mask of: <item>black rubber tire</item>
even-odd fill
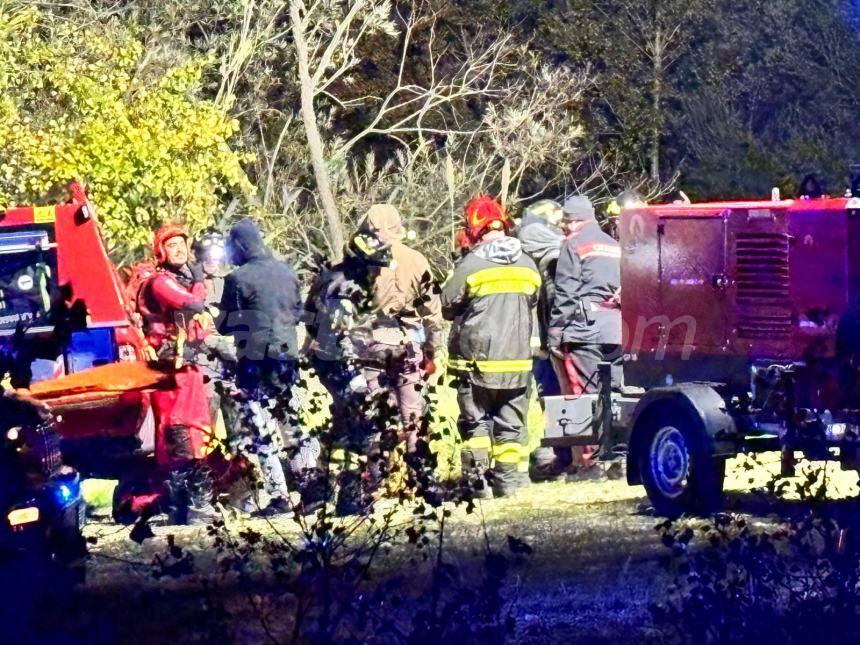
[[[705,431],[701,424],[682,410],[668,406],[661,406],[641,421],[645,439],[639,443],[641,449],[637,458],[642,481],[656,514],[674,519],[684,514],[706,515],[719,511],[723,504],[723,487],[725,475],[725,459],[714,456],[707,447],[708,443]]]

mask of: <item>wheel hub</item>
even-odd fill
[[[687,443],[681,431],[674,427],[668,426],[660,429],[656,434],[651,448],[650,465],[654,481],[661,494],[671,499],[680,496],[686,487],[690,466],[690,461]]]

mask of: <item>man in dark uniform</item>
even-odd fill
[[[549,343],[553,353],[553,363],[565,394],[592,393],[598,391],[597,372],[599,362],[608,361],[613,363],[612,374],[613,387],[621,387],[621,373],[620,247],[612,237],[602,231],[595,218],[593,205],[585,196],[572,196],[566,200],[563,209],[563,221],[567,235],[556,266],[555,295],[550,316]]]
[[[219,332],[234,337],[238,360],[237,385],[247,398],[249,404],[242,425],[255,431],[256,436],[247,436],[252,445],[245,449],[259,459],[266,491],[272,498],[264,514],[274,514],[292,511],[284,470],[280,458],[280,448],[284,442],[291,451],[300,441],[297,430],[291,429],[281,441],[277,420],[291,427],[294,415],[289,405],[291,387],[297,376],[297,326],[301,311],[298,281],[293,269],[286,263],[276,259],[264,243],[257,225],[249,219],[243,219],[231,228],[227,246],[229,256],[236,268],[225,279],[220,308]]]
[[[555,293],[551,311],[548,338],[553,366],[559,379],[563,394],[574,395],[598,392],[598,366],[602,361],[612,362],[611,375],[613,388],[619,388],[622,382],[621,363],[621,342],[622,324],[620,306],[620,248],[615,239],[603,232],[596,220],[593,206],[587,197],[577,195],[568,198],[563,205],[563,224],[566,236],[556,267]],[[592,448],[576,448],[574,452],[574,465],[588,468],[591,464]]]

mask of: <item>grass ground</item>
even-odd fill
[[[653,527],[660,521],[650,511],[643,489],[620,480],[538,483],[509,499],[481,502],[476,513],[468,514],[460,507],[450,517],[446,558],[479,573],[485,543],[505,553],[508,534],[528,543],[535,552],[512,569],[506,588],[517,627],[515,642],[534,643],[573,642],[612,643],[621,641],[644,642],[660,639],[651,624],[648,603],[660,599],[671,581],[664,564],[667,553]],[[123,643],[208,642],[188,626],[209,624],[216,606],[223,623],[217,623],[224,642],[257,643],[261,637],[242,593],[219,587],[220,576],[204,529],[155,526],[155,537],[139,545],[128,540],[129,529],[98,520],[87,527],[87,535],[96,539],[79,609],[90,629],[107,630]],[[778,469],[778,455],[765,454],[754,460],[744,456],[731,462],[726,485],[729,508],[748,515],[753,522],[770,523],[786,509],[759,491]],[[194,574],[179,580],[152,578],[152,559],[165,551],[169,534],[194,554]],[[831,464],[826,469],[830,491],[838,498],[857,494],[857,474],[838,472]],[[296,529],[290,518],[272,521],[244,520],[233,523],[233,532],[250,527],[264,533],[294,534]],[[415,586],[426,572],[414,563],[391,561],[390,566],[408,568]],[[162,621],[158,626],[138,619],[141,611],[157,613]],[[133,608],[122,602],[125,597],[136,599]],[[380,511],[391,503],[382,501]]]

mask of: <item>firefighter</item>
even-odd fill
[[[293,453],[305,449],[305,439],[295,425],[290,403],[290,390],[298,375],[297,327],[301,310],[298,280],[292,268],[286,263],[276,259],[264,243],[258,227],[252,220],[246,218],[235,224],[230,231],[227,247],[229,256],[236,268],[226,277],[220,307],[219,332],[234,337],[237,353],[237,385],[247,399],[246,413],[239,425],[250,432],[244,437],[245,451],[259,460],[265,490],[270,497],[270,503],[261,511],[264,516],[294,511],[280,454],[283,444]]]
[[[224,288],[224,282],[227,274],[226,239],[218,229],[210,228],[203,231],[192,244],[195,260],[204,277],[205,301],[208,310],[217,319]],[[214,330],[204,340],[203,350],[195,361],[198,366],[207,378],[207,391],[210,397],[210,405],[214,427],[217,423],[221,408],[221,396],[215,383],[222,381],[226,375],[226,367],[236,365],[236,350],[232,337],[221,335]]]
[[[375,236],[390,247],[392,259],[391,267],[381,267],[373,283],[373,302],[376,315],[371,324],[371,344],[361,359],[364,366],[364,373],[371,393],[384,389],[390,392],[399,411],[408,455],[417,451],[419,422],[426,412],[422,380],[434,372],[434,358],[442,338],[442,318],[438,289],[432,277],[429,262],[421,253],[406,246],[403,242],[405,231],[397,208],[388,204],[372,205],[358,229]]]
[[[371,496],[381,482],[381,463],[383,459],[379,444],[381,427],[386,421],[375,417],[368,384],[361,361],[374,343],[372,329],[378,311],[374,299],[374,286],[382,270],[391,266],[392,260],[391,246],[377,234],[365,230],[357,232],[347,245],[342,261],[322,271],[310,290],[306,305],[308,337],[306,348],[315,372],[331,397],[329,436],[325,446],[330,467],[337,469],[338,489],[335,512],[342,516],[363,513],[370,508]]]
[[[537,313],[540,335],[540,347],[543,353],[547,350],[547,331],[549,324],[549,318],[555,290],[554,286],[556,266],[565,235],[561,227],[562,207],[558,202],[546,199],[538,201],[526,208],[517,235],[522,245],[523,250],[536,264],[541,275],[542,283],[539,297]],[[540,396],[553,396],[560,393],[560,388],[556,377],[548,360],[541,358],[535,361],[535,376]]]
[[[175,381],[174,389],[153,391],[152,403],[156,421],[156,462],[169,471],[167,482],[171,520],[176,523],[206,523],[216,516],[211,503],[212,487],[210,474],[204,463],[209,439],[211,418],[202,374],[194,366],[185,363],[186,345],[190,348],[200,344],[211,327],[211,318],[207,318],[202,272],[188,264],[189,254],[186,232],[181,226],[167,224],[155,233],[154,250],[157,268],[142,290],[140,303],[148,342],[157,353],[158,361],[173,372]]]
[[[553,361],[564,394],[594,393],[598,390],[597,371],[599,362],[608,361],[612,363],[612,386],[618,388],[621,384],[621,373],[620,248],[616,240],[602,231],[595,218],[594,207],[587,197],[576,195],[568,198],[563,205],[563,224],[567,234],[557,263],[554,298],[550,317],[549,344],[552,349]]]
[[[192,249],[196,263],[200,265],[203,272],[207,305],[218,307],[223,295],[224,281],[227,274],[227,256],[225,235],[215,228],[206,228],[197,238],[192,245]]]
[[[523,251],[535,261],[541,275],[542,281],[537,313],[540,336],[540,351],[534,362],[534,375],[540,397],[561,395],[559,382],[549,358],[549,349],[547,343],[547,334],[552,303],[554,298],[556,266],[565,234],[561,226],[562,205],[553,200],[543,199],[526,208],[517,235],[523,246]],[[572,454],[570,448],[557,448],[539,447],[531,456],[530,477],[534,482],[558,478],[572,464]]]
[[[449,344],[449,368],[456,377],[460,414],[458,425],[463,443],[461,455],[464,477],[476,497],[507,496],[528,484],[527,417],[532,371],[532,343],[536,307],[541,280],[535,263],[523,253],[520,241],[507,235],[510,223],[501,206],[490,197],[481,196],[465,206],[466,229],[473,248],[457,264],[442,289],[443,316],[453,322]]]

